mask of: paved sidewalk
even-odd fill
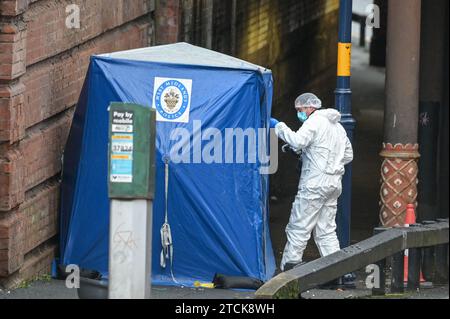
[[[77,289],[67,289],[63,280],[52,280],[46,281],[37,281],[32,283],[26,288],[21,288],[10,291],[0,289],[0,300],[3,299],[78,299]],[[157,286],[152,287],[152,298],[157,299],[254,299],[254,293],[247,291],[240,291],[217,289],[167,287]]]
[[[66,289],[64,281],[53,280],[47,281],[39,281],[31,283],[27,288],[22,288],[10,291],[0,290],[0,299],[78,299],[77,289]],[[153,287],[152,292],[152,298],[157,299],[172,299],[176,300],[185,299],[226,299],[230,300],[237,299],[254,299],[254,293],[247,291],[240,291],[216,289],[205,289],[201,288],[197,289],[189,288],[167,287]],[[315,289],[302,294],[302,298],[307,299],[362,299],[379,299],[382,297],[371,297],[370,291],[364,288],[361,280],[357,289],[345,290],[321,290]],[[383,299],[449,299],[449,285],[430,289],[423,289],[417,293],[407,293],[403,295],[388,295]]]

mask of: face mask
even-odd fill
[[[298,119],[302,122],[304,122],[308,119],[308,115],[304,112],[298,112],[297,115]]]

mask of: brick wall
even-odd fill
[[[228,1],[212,0],[181,0],[181,17],[172,19],[179,22],[182,26],[178,28],[178,36],[171,39],[172,42],[183,41],[233,55],[238,57],[271,68],[275,79],[275,106],[279,105],[288,96],[307,88],[312,88],[322,95],[327,103],[332,105],[336,71],[338,16],[339,0],[250,0],[242,1],[232,0]],[[177,11],[172,11],[167,13],[171,18]],[[210,20],[215,21],[211,27]],[[179,1],[171,0],[172,4]]]
[[[336,71],[338,32],[338,16],[339,0],[250,0],[243,2],[239,1],[236,10],[236,19],[238,27],[236,29],[236,53],[239,57],[270,68],[273,72],[274,80],[274,93],[273,116],[285,122],[292,128],[298,128],[299,124],[294,108],[294,100],[300,94],[306,92],[313,92],[319,96],[327,107],[334,106],[334,92],[336,85]],[[271,177],[271,194],[279,197],[294,194],[297,189],[298,179],[295,175],[297,163],[291,155],[280,153],[279,163],[283,163],[276,174]]]
[[[270,68],[273,72],[275,84],[274,93],[273,116],[284,121],[293,128],[299,125],[293,109],[294,100],[300,93],[311,91],[320,96],[326,106],[334,106],[334,91],[336,84],[336,67],[337,53],[339,0],[231,0],[227,1],[215,0],[182,0],[182,26],[179,30],[178,40],[184,41],[236,56],[245,60]],[[298,180],[290,177],[296,170],[296,163],[290,155],[280,154],[280,163],[284,164],[271,179],[271,193],[276,195],[287,194],[296,188]],[[207,22],[212,19],[212,28]],[[210,40],[206,34],[212,34]]]
[[[155,37],[156,43],[160,45],[172,43],[177,42],[180,32],[181,18],[180,14],[181,6],[180,0],[157,0],[155,7]]]
[[[65,144],[73,113],[87,69],[89,57],[93,54],[146,46],[151,42],[161,44],[185,41],[239,57],[272,68],[275,80],[274,115],[292,125],[298,124],[292,109],[293,101],[298,93],[308,90],[318,93],[327,105],[332,105],[335,84],[338,0],[155,0],[1,0],[0,5],[0,283],[9,286],[40,273],[47,272],[57,246],[56,235],[58,231],[57,211],[59,196],[59,177],[62,151]],[[272,179],[272,193],[279,194],[296,188],[285,181],[295,168],[291,160]],[[67,5],[76,3],[80,9],[81,29],[69,29],[65,27]]]
[[[55,237],[58,231],[59,179],[62,154],[71,123],[73,113],[86,73],[90,55],[147,46],[151,40],[153,0],[1,0],[0,5],[0,284],[10,286],[43,272],[48,272],[57,244]],[[68,29],[65,24],[67,16],[66,7],[74,3],[80,7],[80,29]]]

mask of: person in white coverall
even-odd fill
[[[302,164],[301,176],[296,197],[293,204],[289,223],[286,228],[287,240],[281,264],[281,271],[287,271],[302,263],[303,253],[313,232],[315,242],[322,257],[340,250],[339,244],[336,232],[336,223],[337,203],[342,191],[342,178],[345,171],[344,166],[350,163],[353,159],[353,150],[344,128],[340,123],[341,116],[339,112],[333,109],[320,110],[322,106],[321,101],[314,94],[306,93],[297,98],[295,105],[297,116],[303,124],[298,131],[292,131],[285,123],[279,122],[275,119],[271,118],[271,128],[275,129],[277,136],[288,144],[296,153],[301,154]]]

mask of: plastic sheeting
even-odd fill
[[[247,160],[242,163],[227,164],[222,153],[223,162],[216,163],[194,162],[199,149],[205,149],[205,141],[198,143],[194,129],[194,123],[200,124],[203,132],[209,128],[217,128],[224,146],[227,128],[255,129],[268,127],[272,98],[272,76],[270,70],[222,54],[183,43],[171,45],[127,51],[92,57],[89,69],[75,114],[65,152],[61,200],[61,265],[76,264],[83,268],[98,270],[107,277],[108,269],[109,209],[107,186],[108,105],[112,102],[127,102],[153,107],[156,79],[181,79],[192,81],[192,89],[188,89],[190,108],[187,121],[157,122],[156,161],[156,187],[153,209],[152,278],[153,284],[193,286],[194,281],[211,282],[215,273],[252,277],[265,281],[273,276],[275,265],[268,227],[268,176],[259,174],[260,162]],[[171,135],[178,127],[190,133],[190,140],[184,143],[184,154],[189,156],[191,163],[169,163],[168,216],[172,232],[174,253],[172,278],[169,264],[165,269],[160,266],[161,239],[160,228],[164,222],[165,200],[164,158],[168,157],[179,140],[172,140]],[[246,146],[244,159],[249,154]]]

